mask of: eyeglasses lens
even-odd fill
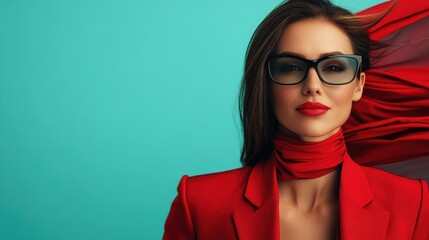
[[[331,84],[344,84],[350,82],[354,78],[358,63],[355,58],[339,56],[337,57],[328,58],[321,61],[317,64],[317,72],[324,82]],[[301,82],[306,76],[308,69],[307,63],[300,59],[291,57],[280,57],[271,59],[269,65],[271,76],[275,82],[282,84],[295,84]]]

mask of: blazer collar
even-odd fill
[[[280,235],[279,226],[278,195],[278,187],[276,173],[276,169],[273,161],[269,158],[267,161],[259,162],[252,170],[249,176],[245,190],[244,197],[255,207],[255,211],[236,211],[233,213],[233,217],[238,237],[238,239],[251,240],[258,240],[262,239],[273,240],[279,240]]]
[[[354,239],[358,236],[362,239],[385,239],[390,214],[386,211],[372,207],[371,203],[375,198],[362,167],[351,160],[347,153],[342,166],[339,194],[340,210],[340,234],[342,240]],[[239,240],[240,239],[250,240],[255,239],[266,239],[279,240],[280,235],[279,220],[278,195],[278,187],[276,174],[276,170],[273,159],[269,158],[268,160],[257,164],[252,170],[248,178],[244,194],[244,198],[256,209],[253,211],[234,211],[233,218]]]
[[[355,239],[358,235],[360,239],[385,239],[387,231],[390,216],[390,212],[386,211],[379,206],[372,204],[375,199],[374,195],[372,191],[365,173],[362,167],[355,163],[348,154],[346,154],[342,167],[339,193],[340,213],[340,232],[342,240]]]

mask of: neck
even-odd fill
[[[339,168],[327,174],[317,178],[307,179],[298,179],[287,181],[278,181],[280,203],[296,207],[302,211],[307,212],[317,209],[322,206],[329,205],[338,201],[338,195],[341,169]]]

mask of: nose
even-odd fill
[[[306,78],[303,83],[302,91],[304,95],[321,95],[321,85],[322,83],[315,69],[314,68],[310,68],[306,77]]]

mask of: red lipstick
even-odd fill
[[[328,111],[329,109],[330,108],[318,102],[307,102],[303,104],[302,104],[296,108],[297,111],[306,116],[311,116],[313,117],[322,115]]]

